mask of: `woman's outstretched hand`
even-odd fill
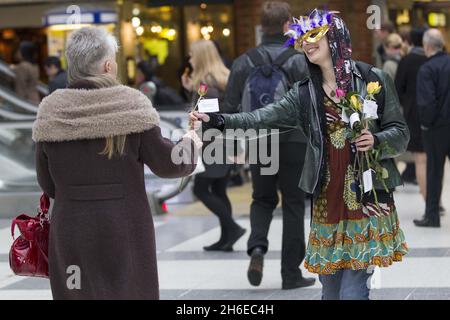
[[[363,152],[371,150],[373,147],[375,142],[374,137],[371,132],[367,129],[363,129],[360,136],[354,140],[355,144],[358,151],[362,151]]]
[[[210,121],[210,117],[206,114],[204,113],[200,113],[196,111],[189,113],[189,115],[190,121],[193,123],[197,121],[208,122]]]
[[[190,128],[194,128],[197,123],[202,125],[201,126],[204,131],[211,129],[217,129],[221,131],[223,131],[225,126],[224,119],[222,115],[218,113],[212,113],[208,114],[202,113],[195,111],[194,111],[189,114],[189,120]]]

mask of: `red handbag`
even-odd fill
[[[21,276],[41,277],[48,278],[49,274],[48,269],[48,253],[49,231],[50,223],[47,215],[50,205],[50,198],[44,193],[40,199],[40,208],[37,216],[33,217],[23,214],[18,216],[12,221],[11,232],[13,239],[16,224],[21,234],[13,243],[10,250],[9,257],[10,267],[15,274]]]

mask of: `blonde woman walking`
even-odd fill
[[[202,201],[204,205],[218,217],[221,229],[221,235],[218,241],[210,245],[204,247],[204,251],[232,251],[234,243],[245,234],[245,230],[236,223],[232,215],[232,208],[231,203],[227,195],[227,188],[231,166],[230,164],[226,164],[226,152],[224,152],[224,156],[221,163],[208,164],[208,160],[204,161],[206,172],[196,175],[194,186],[194,194]],[[203,83],[209,87],[205,98],[217,98],[221,107],[224,99],[224,94],[230,72],[225,66],[213,42],[208,40],[201,40],[191,44],[190,60],[193,70],[190,78],[186,73],[182,77],[182,81],[184,88],[192,94],[192,99],[193,103],[198,100],[198,87]],[[212,140],[211,143],[205,143],[203,150],[208,146],[215,149],[223,140],[219,141]],[[226,147],[222,150],[226,151]]]

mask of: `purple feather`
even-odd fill
[[[291,37],[293,38],[289,38],[288,41],[286,41],[283,47],[285,48],[290,47],[295,45],[295,38]]]

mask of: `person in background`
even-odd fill
[[[224,54],[222,49],[219,43],[215,40],[211,40],[214,44],[220,55],[223,61],[225,66],[229,69],[231,69],[233,63],[234,62],[230,59]]]
[[[227,155],[226,150],[230,140],[225,140],[224,158],[222,158],[222,164],[207,164],[204,160],[205,168],[205,172],[195,175],[194,188],[194,193],[203,204],[218,217],[221,229],[221,235],[218,241],[210,245],[204,247],[204,251],[232,251],[235,243],[244,235],[246,230],[237,224],[233,218],[232,213],[232,206],[227,194],[227,187],[232,164],[225,164]],[[224,95],[229,76],[229,71],[224,64],[213,42],[209,40],[200,40],[191,44],[190,53],[190,63],[192,66],[192,72],[190,76],[186,73],[183,74],[181,80],[184,88],[191,93],[193,104],[198,100],[198,89],[203,82],[209,87],[205,98],[209,99],[216,98],[219,100],[219,107],[223,106]],[[216,149],[224,140],[215,142],[214,137],[211,143],[204,143],[203,150],[207,147]]]
[[[161,109],[165,107],[169,107],[172,109],[178,108],[183,109],[185,105],[185,101],[181,97],[174,89],[166,85],[162,79],[158,78],[155,74],[155,64],[153,58],[139,62],[137,66],[136,79],[136,84],[144,94],[146,94],[154,104],[156,108]]]
[[[15,90],[16,94],[26,100],[35,104],[39,104],[40,100],[39,91],[38,93],[37,87],[39,80],[39,67],[35,62],[36,48],[34,43],[28,41],[24,41],[20,43],[18,52],[17,53],[17,57],[20,62],[15,66],[14,65],[14,70],[16,75],[15,82]]]
[[[395,33],[391,33],[384,41],[385,61],[382,70],[385,72],[394,80],[396,76],[398,65],[402,57],[401,54],[403,46],[403,42],[401,36]]]
[[[402,40],[402,45],[401,56],[403,57],[407,55],[414,46],[411,36],[412,31],[408,28],[409,29],[404,28],[399,31],[399,35],[401,36]]]
[[[154,80],[153,67],[149,61],[144,60],[139,62],[136,67],[136,71],[135,82],[136,86],[142,93],[148,97],[150,101],[154,102],[154,99],[157,92],[157,86]]]
[[[187,57],[184,57],[181,65],[177,72],[178,78],[179,80],[180,78],[180,84],[181,84],[179,93],[182,98],[186,101],[190,103],[192,98],[192,93],[188,92],[183,86],[182,81],[182,76],[184,75],[190,77],[192,73],[192,67],[189,61],[190,61],[190,56],[185,56]]]
[[[67,74],[61,66],[61,62],[59,58],[55,56],[49,56],[46,60],[44,65],[46,73],[49,79],[48,86],[49,94],[53,93],[56,89],[63,89],[67,87]]]
[[[375,66],[381,69],[383,66],[386,59],[385,49],[383,44],[388,35],[394,32],[395,30],[394,24],[391,22],[386,22],[382,24],[381,24],[380,28],[375,30],[375,38],[378,42],[379,44],[376,50],[375,57]]]
[[[408,27],[400,27],[399,31],[399,35],[400,35],[403,41],[402,54],[401,52],[402,57],[408,55],[414,46],[414,41],[413,43],[412,35],[413,31]],[[402,173],[402,178],[405,183],[410,183],[418,186],[416,175],[416,168],[415,164],[414,159],[406,159],[405,162],[406,166]],[[422,43],[422,39],[420,37],[420,43]],[[403,108],[405,112],[405,108],[403,107]],[[417,28],[414,29],[417,30]]]
[[[410,37],[413,47],[409,52],[399,63],[395,80],[396,87],[403,110],[403,113],[409,128],[411,137],[408,146],[408,151],[412,152],[414,159],[415,174],[414,175],[417,179],[420,190],[424,200],[426,199],[426,152],[425,154],[422,138],[422,132],[417,113],[417,78],[420,67],[424,64],[427,59],[422,42],[424,30],[416,28],[410,32]]]
[[[442,179],[444,175],[444,167],[446,158],[450,158],[450,56],[444,52],[445,41],[441,32],[436,29],[430,29],[424,33],[423,42],[425,54],[428,59],[420,68],[417,79],[417,109],[418,117],[422,130],[424,147],[427,159],[426,206],[425,215],[422,219],[414,220],[415,225],[419,227],[440,227],[440,202],[442,191]]]
[[[250,261],[247,273],[248,281],[254,286],[260,286],[263,276],[264,256],[269,249],[268,235],[274,212],[279,202],[278,190],[281,194],[282,206],[282,236],[281,271],[283,290],[312,286],[316,279],[303,277],[302,272],[299,268],[305,256],[306,247],[304,231],[305,193],[297,187],[302,171],[306,149],[306,139],[299,130],[285,130],[279,135],[279,144],[271,144],[267,143],[268,149],[275,148],[279,150],[280,163],[278,172],[273,175],[265,175],[260,172],[266,166],[260,163],[250,164],[253,191],[250,212],[251,233],[247,245],[247,252],[250,257]],[[253,101],[262,101],[269,97],[274,101],[279,100],[295,83],[304,79],[308,74],[305,56],[292,48],[287,48],[285,44],[289,38],[285,34],[289,29],[291,18],[290,6],[287,2],[267,1],[262,6],[261,23],[263,32],[262,43],[256,48],[250,50],[236,59],[233,65],[226,93],[225,113],[237,113],[265,107],[252,105]],[[275,75],[277,70],[281,70],[281,74],[267,78],[263,75],[265,69],[272,70],[270,75]]]

